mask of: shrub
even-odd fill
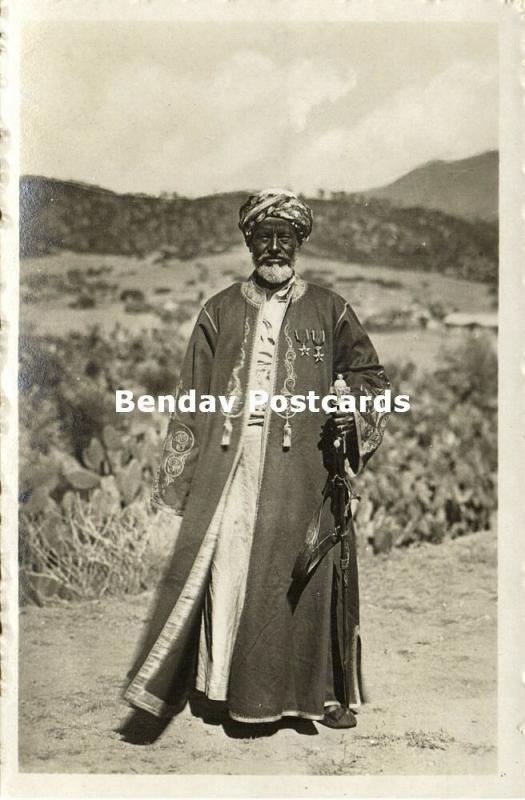
[[[157,530],[159,517],[151,517],[144,507],[159,460],[164,425],[155,414],[139,421],[135,415],[114,415],[114,388],[128,387],[139,393],[159,394],[175,392],[184,347],[176,328],[130,334],[117,327],[109,336],[97,330],[64,338],[38,337],[27,331],[21,338],[20,397],[20,432],[21,548],[23,575],[29,596],[44,598],[45,588],[67,598],[97,596],[97,592],[135,591],[148,584],[148,558],[144,539],[147,529]],[[412,407],[406,414],[392,414],[381,450],[354,484],[362,499],[357,519],[360,534],[376,553],[424,541],[434,542],[487,528],[496,507],[497,431],[496,427],[497,363],[491,336],[468,334],[460,347],[443,351],[438,370],[421,374],[411,362],[386,367],[396,392],[410,394]],[[122,558],[122,578],[116,575],[116,563]]]
[[[488,528],[497,505],[497,418],[496,414],[497,360],[489,337],[470,335],[459,348],[446,350],[442,356],[444,365],[434,374],[418,375],[405,370],[392,370],[395,389],[411,396],[411,410],[404,414],[393,414],[386,429],[385,440],[380,452],[355,483],[363,498],[357,519],[362,536],[378,552],[422,541],[439,542],[446,537],[453,537]]]
[[[22,599],[42,605],[51,597],[66,600],[92,599],[104,596],[141,592],[158,580],[164,562],[152,544],[152,533],[155,527],[168,523],[161,515],[149,512],[143,503],[106,513],[93,501],[84,501],[77,496],[66,510],[52,512],[37,519],[26,515],[21,515],[20,526],[21,585]]]
[[[24,176],[20,186],[21,255],[41,255],[58,248],[80,252],[131,255],[159,253],[158,258],[168,266],[172,257],[184,260],[216,252],[224,252],[242,242],[237,225],[239,205],[247,198],[244,193],[235,192],[192,199],[177,197],[167,198],[139,195],[119,195],[90,186],[32,176]],[[399,208],[383,199],[366,197],[358,193],[308,199],[316,220],[314,235],[306,246],[307,252],[348,262],[380,264],[448,274],[474,280],[497,284],[498,228],[496,221],[472,221],[426,208]]]
[[[95,298],[91,295],[85,294],[80,294],[70,305],[71,308],[86,309],[90,309],[96,307],[96,302]]]
[[[176,386],[185,343],[181,341],[177,331],[167,327],[160,330],[138,331],[131,333],[117,326],[106,335],[95,327],[86,334],[73,333],[65,337],[37,336],[28,328],[20,335],[19,408],[22,452],[31,462],[38,453],[46,454],[54,447],[74,456],[81,462],[83,452],[94,438],[103,439],[104,429],[108,425],[114,427],[121,433],[129,432],[132,421],[127,415],[114,415],[114,388],[129,388],[140,394],[172,393]]]
[[[27,452],[22,452],[20,471],[20,494],[25,514],[35,517],[58,506],[66,509],[70,506],[72,495],[77,494],[98,504],[100,508],[109,512],[130,505],[138,497],[147,494],[158,465],[162,440],[159,430],[152,426],[126,434],[120,433],[111,426],[105,426],[102,439],[93,438],[88,446],[83,449],[80,461],[56,448],[50,449],[46,455],[38,454],[28,458]]]

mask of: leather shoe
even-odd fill
[[[355,727],[357,724],[357,720],[355,715],[350,709],[339,706],[326,712],[320,723],[326,726],[336,729],[346,729]]]

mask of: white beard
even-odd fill
[[[291,264],[284,265],[274,264],[257,264],[254,260],[254,265],[257,275],[269,284],[283,284],[293,276],[295,263],[295,256]]]

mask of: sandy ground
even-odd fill
[[[289,720],[280,725],[249,726],[204,720],[186,709],[152,745],[117,731],[129,712],[119,700],[119,692],[143,622],[147,617],[152,594],[47,608],[25,607],[21,614],[20,641],[20,769],[27,772],[128,773],[310,774],[314,775],[490,773],[496,771],[496,542],[494,534],[482,533],[436,546],[424,545],[383,557],[363,556],[361,574],[365,665],[370,702],[361,709],[357,728],[342,733],[313,723]]]

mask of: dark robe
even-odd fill
[[[302,586],[294,585],[291,575],[309,524],[318,511],[327,477],[332,467],[322,436],[327,415],[306,410],[291,417],[291,447],[283,446],[285,420],[268,408],[263,428],[262,463],[257,511],[244,605],[235,644],[229,680],[228,708],[233,717],[247,721],[270,721],[287,714],[320,719],[328,691],[341,700],[340,613],[338,598],[340,580],[336,547],[328,553]],[[197,399],[203,394],[237,396],[233,413],[228,419],[221,413],[177,413],[171,418],[154,495],[156,503],[183,515],[179,536],[124,696],[129,703],[159,716],[170,716],[183,708],[194,685],[202,610],[208,584],[213,550],[207,544],[212,518],[237,464],[249,410],[247,394],[252,355],[264,294],[252,278],[244,283],[235,283],[206,302],[191,336],[181,372],[178,396],[195,388]],[[332,291],[297,278],[292,285],[274,356],[272,394],[328,395],[337,373],[342,373],[353,395],[382,393],[389,383],[370,341],[348,303]],[[355,415],[357,432],[349,438],[349,467],[356,475],[380,443],[385,415],[372,412]],[[325,536],[334,526],[329,502],[322,509],[319,536]],[[356,667],[354,671],[354,702],[360,702]]]

